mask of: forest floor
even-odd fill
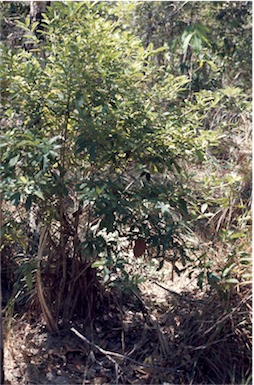
[[[229,326],[232,321],[232,314],[217,304],[215,299],[196,289],[196,283],[184,275],[171,281],[171,271],[164,269],[164,277],[160,281],[150,280],[140,286],[140,293],[120,302],[116,299],[107,305],[94,320],[92,327],[85,328],[81,320],[76,320],[67,328],[56,334],[49,333],[43,320],[33,318],[27,313],[14,319],[5,343],[5,372],[6,382],[13,385],[38,384],[52,385],[77,384],[96,384],[187,384],[191,385],[199,383],[219,384],[223,375],[227,384],[245,383],[235,379],[227,380],[226,368],[232,371],[232,376],[236,376],[239,354],[229,350],[237,348],[233,343],[234,337]],[[251,288],[245,292],[245,301],[236,303],[240,312],[243,306],[250,303]],[[248,351],[244,357],[248,359]],[[82,336],[86,339],[84,343]]]

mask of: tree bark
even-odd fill
[[[30,21],[32,25],[35,21],[38,21],[40,24],[41,18],[41,14],[46,12],[46,7],[50,5],[50,1],[30,1]]]

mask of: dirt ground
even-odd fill
[[[48,333],[43,319],[34,319],[32,315],[26,313],[21,317],[15,317],[5,342],[5,375],[7,383],[13,385],[43,384],[47,385],[88,384],[191,384],[201,383],[203,372],[206,376],[206,383],[218,383],[217,366],[214,370],[206,364],[213,359],[216,367],[221,359],[220,351],[222,347],[218,344],[208,345],[216,323],[212,309],[208,310],[207,304],[212,302],[205,295],[196,289],[196,283],[190,280],[184,275],[171,281],[169,274],[165,274],[163,279],[157,280],[151,279],[140,286],[141,292],[129,298],[120,305],[115,300],[107,304],[89,327],[85,327],[80,319],[75,320],[66,328],[61,327],[58,334]],[[217,354],[219,361],[214,358]]]

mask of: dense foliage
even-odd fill
[[[213,90],[216,88],[227,85],[243,87],[249,95],[251,91],[251,80],[250,75],[252,66],[251,57],[252,21],[251,17],[252,11],[252,3],[247,1],[237,2],[200,2],[196,1],[190,2],[168,1],[170,2],[142,2],[135,9],[134,18],[130,14],[130,20],[135,30],[141,37],[146,46],[152,42],[155,47],[165,46],[167,50],[165,55],[157,55],[158,62],[171,70],[175,74],[184,73],[188,74],[191,80],[192,90],[209,89]]]
[[[2,157],[1,178],[2,198],[21,209],[18,221],[5,222],[5,233],[21,242],[24,254],[34,247],[22,240],[22,222],[26,228],[25,234],[40,233],[41,226],[56,227],[60,234],[54,247],[64,253],[66,258],[77,254],[85,262],[96,262],[94,266],[103,266],[105,280],[109,279],[112,266],[120,267],[121,273],[131,279],[123,267],[129,256],[118,243],[121,238],[131,247],[132,241],[143,239],[149,256],[158,259],[159,269],[165,257],[175,263],[179,258],[185,266],[193,247],[191,238],[198,223],[206,218],[210,207],[215,217],[227,203],[230,195],[230,210],[236,210],[240,202],[244,214],[246,198],[237,197],[243,181],[239,175],[233,176],[235,165],[226,177],[229,190],[225,190],[218,199],[209,192],[220,183],[216,174],[212,180],[214,164],[232,150],[232,133],[246,107],[246,99],[240,89],[226,86],[214,90],[213,79],[221,79],[228,63],[226,59],[218,64],[221,51],[219,40],[215,40],[208,25],[204,26],[202,18],[213,15],[209,20],[226,20],[225,4],[207,4],[202,11],[199,20],[186,21],[201,4],[159,3],[108,7],[105,3],[55,3],[50,6],[40,25],[36,22],[30,25],[29,17],[16,25],[24,31],[23,48],[3,50],[2,78],[5,88],[2,100],[5,126],[1,140]],[[146,36],[145,49],[139,39],[132,34],[125,23],[134,11],[135,28]],[[233,4],[229,11],[234,14],[248,15],[248,4]],[[190,161],[198,170],[203,162],[212,174],[201,178],[194,168],[189,168]],[[148,30],[140,24],[140,13],[150,19]],[[174,63],[178,54],[180,61],[179,71]],[[228,162],[221,168],[231,169]],[[173,42],[169,39],[172,34],[176,37]],[[67,247],[70,237],[74,243]],[[249,186],[244,184],[243,195]],[[248,55],[242,51],[241,55],[248,59]],[[240,52],[232,57],[238,60]],[[222,79],[215,84],[222,86]],[[114,234],[113,240],[107,234]]]
[[[122,236],[129,243],[143,239],[157,251],[153,256],[163,258],[169,249],[174,260],[180,256],[185,264],[186,252],[181,239],[186,227],[181,218],[188,216],[185,198],[184,176],[178,161],[198,157],[202,152],[202,142],[194,125],[187,125],[185,119],[181,119],[178,107],[165,108],[176,97],[187,82],[185,77],[166,76],[148,60],[154,54],[152,45],[145,50],[140,41],[127,32],[121,31],[118,22],[110,22],[108,13],[99,17],[100,7],[87,3],[55,3],[44,17],[41,25],[47,38],[41,42],[35,33],[37,22],[30,27],[29,18],[19,25],[25,32],[25,45],[31,44],[34,48],[5,52],[3,63],[3,80],[7,84],[3,107],[7,130],[3,133],[1,142],[2,152],[1,184],[3,192],[2,198],[20,209],[19,220],[5,223],[6,236],[16,237],[24,224],[28,228],[25,234],[38,238],[42,226],[47,225],[51,241],[49,261],[55,260],[60,282],[59,299],[55,314],[61,313],[62,297],[80,268],[79,264],[89,266],[95,262],[104,267],[104,280],[108,280],[112,265],[123,273],[126,278],[123,262],[128,256],[118,244]],[[34,247],[20,239],[22,251],[25,255]],[[72,276],[67,276],[68,263],[72,265]],[[118,240],[108,239],[108,233],[113,233]],[[183,145],[179,152],[179,143],[182,139]],[[159,103],[165,104],[164,108],[159,109]],[[52,286],[58,281],[52,277]]]
[[[79,313],[91,317],[107,287],[116,286],[126,291],[137,290],[142,275],[133,268],[133,260],[152,265],[159,272],[166,261],[172,263],[172,269],[178,274],[186,270],[197,278],[198,286],[202,289],[206,284],[224,299],[250,281],[250,207],[251,187],[250,144],[251,2],[154,2],[52,2],[36,22],[27,16],[29,9],[27,4],[6,2],[0,5],[6,22],[2,24],[1,67],[1,115],[2,127],[0,139],[1,156],[0,179],[2,209],[1,250],[8,266],[13,263],[14,270],[9,277],[14,285],[13,298],[18,293],[31,293],[36,287],[38,301],[50,330],[57,330],[59,320],[68,321]]]
[[[194,277],[198,289],[207,290],[207,308],[200,302],[196,303],[196,313],[191,311],[192,301],[180,312],[184,333],[175,325],[175,340],[165,343],[165,335],[157,328],[162,351],[162,362],[179,362],[188,383],[205,381],[250,382],[250,323],[248,318],[249,290],[251,275],[250,239],[251,225],[251,17],[252,5],[249,1],[232,2],[76,2],[1,2],[1,121],[0,146],[1,240],[2,289],[6,291],[10,315],[15,302],[41,312],[50,331],[58,331],[61,324],[81,316],[88,326],[109,292],[139,296],[139,285],[146,275],[158,280],[165,268],[172,265],[172,274],[188,273],[190,278]],[[176,306],[169,323],[174,323],[179,314]],[[184,383],[180,372],[172,379]],[[170,357],[169,346],[172,341],[177,353],[173,349]]]

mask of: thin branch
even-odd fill
[[[141,367],[151,368],[161,370],[166,370],[164,369],[174,372],[178,369],[178,367],[173,369],[160,366],[158,366],[148,365],[140,362],[133,359],[128,356],[118,353],[102,349],[101,347],[87,339],[86,337],[79,332],[73,327],[70,330],[82,340],[88,344],[90,346],[94,348],[104,355],[111,361],[115,363],[117,362],[111,358],[114,357],[122,359],[127,360],[128,360],[133,363],[140,366]]]
[[[58,328],[57,323],[53,317],[50,310],[47,305],[43,291],[42,281],[41,276],[41,262],[46,244],[47,241],[48,229],[46,225],[42,230],[39,243],[38,252],[37,258],[38,258],[37,266],[36,281],[36,285],[38,297],[38,300],[40,304],[42,312],[46,322],[48,328],[50,332],[54,332],[58,331]]]

